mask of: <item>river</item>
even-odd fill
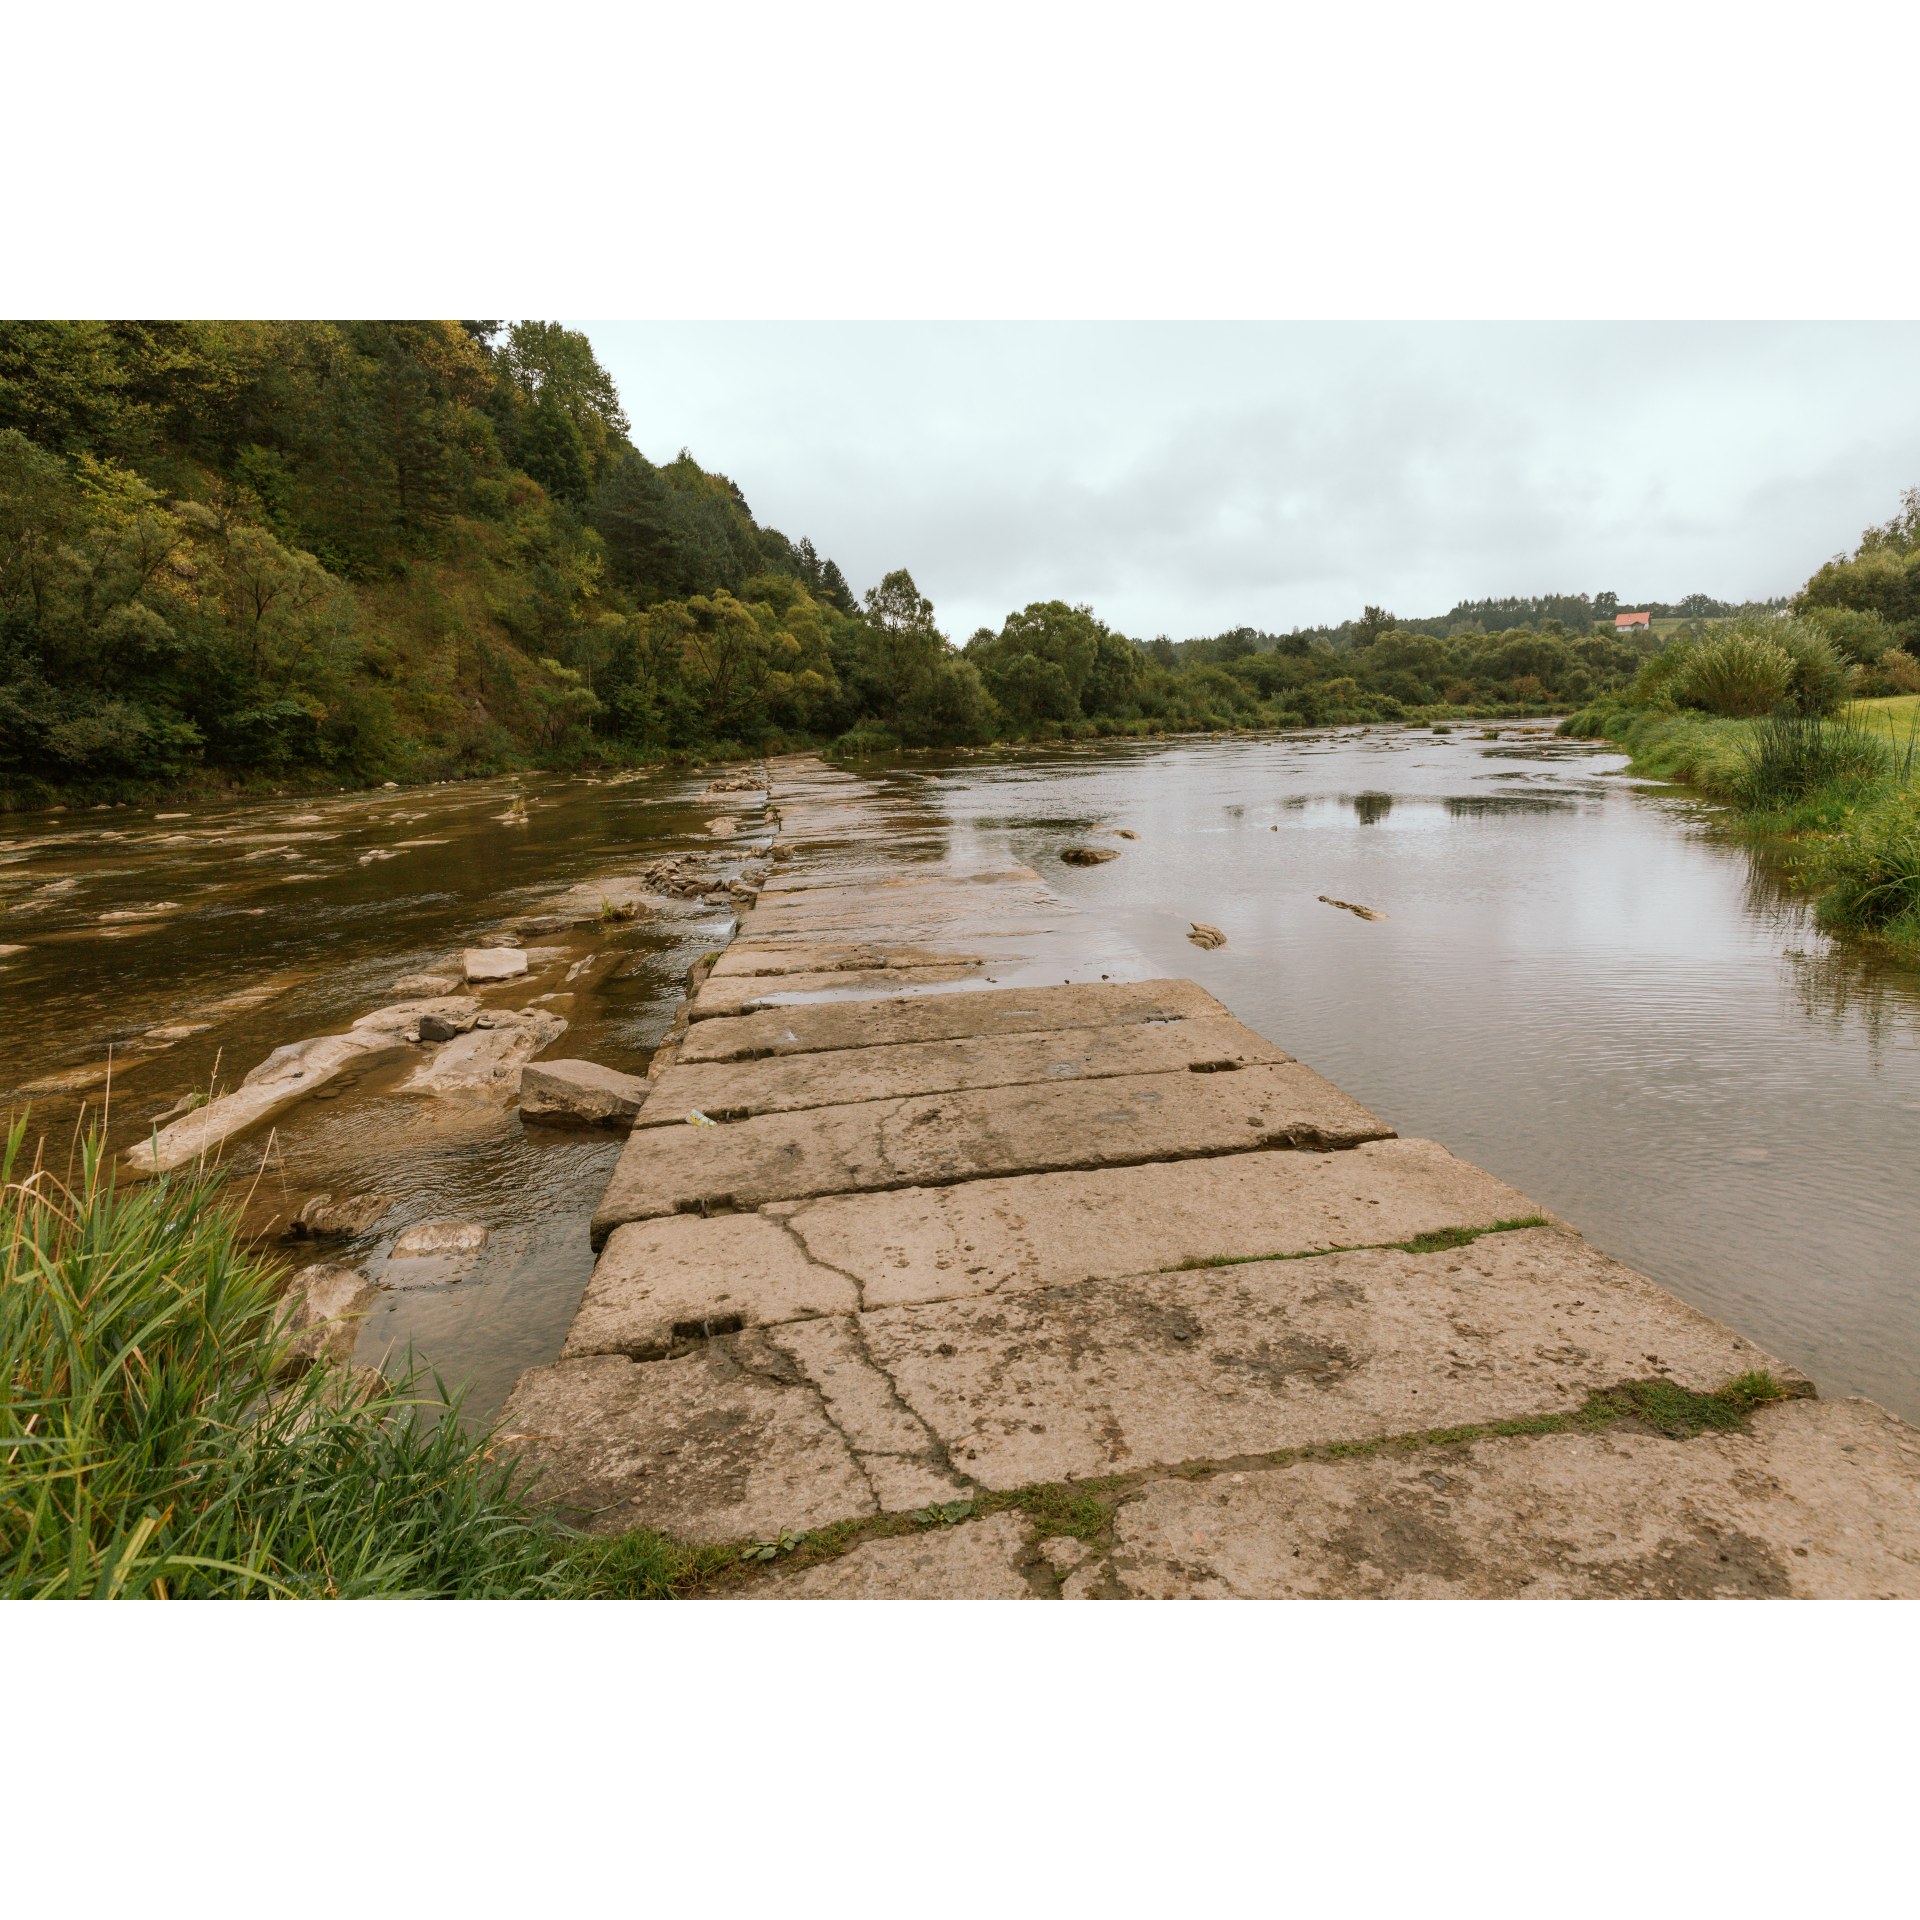
[[[1920,975],[1827,941],[1799,900],[1695,799],[1624,777],[1622,756],[1525,728],[1396,729],[919,757],[872,770],[891,801],[961,853],[1018,858],[1167,974],[1185,974],[1405,1133],[1434,1137],[1574,1222],[1595,1244],[1805,1369],[1827,1394],[1858,1392],[1920,1419],[1920,1319],[1914,1311],[1920,1146]],[[338,1029],[387,995],[396,976],[429,968],[557,887],[693,846],[743,851],[756,819],[712,841],[702,774],[528,779],[526,824],[514,823],[507,781],[184,809],[184,819],[109,811],[12,819],[0,848],[0,997],[6,1084],[86,1077],[115,1049],[114,1144],[129,1144],[186,1088],[243,1073],[282,1041]],[[229,1156],[253,1193],[249,1225],[276,1234],[312,1193],[379,1190],[396,1202],[370,1233],[329,1253],[381,1273],[382,1250],[407,1223],[460,1217],[493,1229],[480,1265],[458,1285],[392,1289],[362,1335],[363,1360],[414,1348],[490,1415],[522,1367],[554,1358],[591,1266],[585,1230],[619,1143],[522,1126],[511,1112],[394,1097],[391,1068],[305,1103]],[[535,993],[583,975],[553,1006],[573,1024],[551,1051],[638,1070],[672,1017],[687,963],[724,939],[731,913],[695,904],[608,929],[575,929]],[[35,1117],[63,1142],[97,1085],[34,1093]],[[1089,869],[1061,863],[1060,848],[1115,827],[1120,858]],[[1214,951],[1185,938],[1195,920],[1228,936]],[[205,1024],[206,1031],[154,1041],[153,1030]],[[1319,895],[1385,915],[1364,920]]]

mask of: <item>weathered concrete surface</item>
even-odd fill
[[[1391,1129],[1308,1068],[1255,1065],[1229,1074],[1165,1073],[957,1093],[767,1115],[718,1128],[639,1128],[631,1136],[592,1225],[596,1245],[618,1224],[670,1213],[756,1208],[772,1201],[991,1177],[1023,1171],[1110,1166],[1285,1147],[1337,1148],[1391,1135]]]
[[[792,1361],[752,1333],[709,1343],[687,1356],[642,1364],[609,1355],[561,1362],[523,1372],[504,1411],[506,1439],[537,1478],[536,1497],[588,1532],[607,1535],[649,1525],[690,1543],[765,1538],[879,1511],[872,1489],[816,1392],[801,1385]]]
[[[859,1290],[853,1279],[809,1258],[801,1242],[774,1220],[750,1212],[707,1219],[682,1215],[621,1226],[612,1233],[596,1265],[562,1351],[563,1360],[606,1352],[651,1359],[696,1336],[817,1315],[849,1314],[859,1309]]]
[[[714,965],[710,978],[762,980],[795,974],[860,972],[980,963],[985,957],[905,944],[799,942],[783,944],[735,939]]]
[[[1482,1228],[1529,1214],[1525,1197],[1430,1142],[1391,1140],[1329,1155],[1277,1152],[1121,1169],[1042,1175],[771,1205],[764,1213],[668,1217],[616,1228],[590,1280],[562,1356],[601,1352],[653,1356],[698,1333],[899,1305],[1004,1294],[1155,1271],[1193,1261],[1319,1252],[1331,1246],[1389,1242],[1444,1228]]]
[[[1191,980],[1152,980],[1143,982],[970,991],[964,994],[785,1006],[724,1022],[704,1021],[687,1035],[680,1056],[681,1062],[724,1061],[986,1037],[1007,1034],[1140,1024],[1208,1016],[1231,1018],[1221,1003]]]
[[[1068,1597],[1417,1598],[1920,1598],[1920,1434],[1867,1400],[1800,1401],[1759,1409],[1747,1433],[1711,1434],[1680,1442],[1641,1431],[1519,1436],[1454,1447],[1154,1482],[1118,1509],[1112,1554],[1091,1560],[1067,1582]]]
[[[859,1000],[878,995],[897,994],[985,978],[985,960],[948,960],[909,969],[834,970],[814,973],[786,974],[772,978],[732,977],[709,979],[688,1007],[691,1020],[704,1021],[748,1013],[804,997],[831,994],[844,999]]]
[[[855,1278],[867,1308],[1052,1287],[1220,1259],[1237,1260],[1395,1242],[1447,1228],[1479,1229],[1538,1213],[1527,1197],[1430,1141],[1391,1139],[1328,1155],[1279,1151],[1115,1169],[1012,1177],[939,1188],[837,1197],[772,1208],[812,1257]]]
[[[832,1561],[786,1575],[777,1574],[747,1590],[741,1597],[758,1599],[921,1600],[980,1599],[1030,1600],[1039,1597],[1027,1569],[1043,1556],[1028,1543],[1028,1527],[1019,1516],[1003,1512],[971,1524],[871,1541]]]
[[[690,1107],[719,1119],[936,1093],[1144,1073],[1228,1070],[1251,1064],[1287,1064],[1291,1057],[1231,1017],[1213,1016],[1151,1026],[1143,1024],[852,1049],[842,1053],[740,1063],[680,1064],[660,1078],[657,1108],[641,1125],[680,1123]]]
[[[1754,1367],[1792,1378],[1790,1369],[1574,1237],[1546,1227],[1484,1238],[1465,1249],[1422,1256],[1386,1249],[1102,1281],[1002,1297],[869,1312],[860,1317],[865,1349],[965,1473],[999,1488],[1576,1409],[1596,1389],[1656,1374],[1703,1393]]]
[[[523,1120],[563,1127],[630,1130],[648,1096],[651,1084],[645,1079],[581,1060],[549,1061],[523,1066],[520,1077],[519,1110]]]

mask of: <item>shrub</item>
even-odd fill
[[[1818,910],[1819,923],[1829,928],[1874,930],[1910,944],[1920,940],[1920,787],[1897,787],[1853,816],[1845,832],[1815,844],[1800,863],[1801,877],[1825,891]]]

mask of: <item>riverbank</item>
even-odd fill
[[[1878,945],[1907,964],[1920,964],[1920,701],[1907,697],[1857,703],[1833,719],[1735,720],[1696,714],[1603,705],[1572,716],[1559,728],[1564,736],[1615,741],[1631,755],[1630,771],[1645,777],[1688,785],[1731,808],[1744,831],[1777,854],[1793,881],[1813,895],[1821,928]]]
[[[937,837],[872,783],[802,762],[773,767],[783,860],[699,992],[594,1220],[602,1253],[559,1361],[524,1374],[508,1405],[506,1437],[554,1511],[608,1539],[641,1530],[732,1556],[724,1588],[784,1597],[1920,1593],[1920,1532],[1909,1524],[1920,1436],[1869,1400],[1818,1401],[1797,1371],[1593,1249],[1527,1197],[1430,1141],[1408,1140],[1185,980],[1168,978],[1022,868]],[[1112,822],[1089,837],[1123,859],[1138,830]]]

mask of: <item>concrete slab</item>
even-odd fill
[[[964,995],[892,998],[787,1006],[698,1025],[687,1035],[679,1059],[685,1064],[838,1051],[863,1047],[976,1038],[992,1035],[1128,1025],[1206,1016],[1231,1017],[1219,1001],[1188,979],[1158,979],[1140,982],[972,991]]]
[[[1113,1554],[1068,1580],[1069,1597],[1414,1598],[1920,1598],[1920,1434],[1868,1401],[1796,1401],[1759,1410],[1748,1431],[1676,1441],[1616,1426],[1599,1435],[1541,1435],[1152,1484],[1118,1510]],[[868,1597],[888,1597],[877,1568],[859,1587]],[[929,1575],[898,1566],[887,1572],[904,1587]],[[989,1554],[966,1560],[991,1579]]]
[[[1423,1256],[1384,1249],[1103,1281],[1000,1297],[867,1312],[859,1321],[866,1348],[907,1405],[939,1436],[956,1468],[992,1487],[1106,1474],[1577,1409],[1590,1391],[1653,1374],[1705,1392],[1756,1366],[1793,1379],[1793,1371],[1641,1277],[1554,1228],[1485,1236],[1465,1249]]]
[[[948,1187],[835,1197],[771,1208],[812,1257],[857,1281],[865,1308],[1022,1291],[1148,1272],[1192,1262],[1320,1252],[1332,1247],[1380,1245],[1451,1227],[1475,1229],[1540,1213],[1529,1198],[1430,1141],[1391,1139],[1325,1155],[1286,1150],[1131,1167],[982,1180]]]
[[[985,961],[944,962],[895,972],[882,969],[783,975],[774,980],[735,977],[709,978],[686,1008],[690,1019],[697,1022],[746,1013],[806,996],[831,994],[852,1000],[984,978]]]
[[[801,1384],[791,1361],[751,1333],[713,1342],[684,1357],[641,1363],[607,1355],[561,1362],[523,1372],[505,1408],[502,1445],[513,1449],[539,1503],[591,1534],[612,1534],[647,1525],[693,1543],[775,1538],[782,1529],[801,1530],[878,1511],[871,1488],[814,1390]]]
[[[723,1119],[956,1090],[1110,1077],[1129,1073],[1219,1070],[1256,1063],[1285,1064],[1291,1057],[1231,1017],[1213,1016],[1148,1027],[1144,1024],[852,1049],[842,1053],[732,1063],[680,1064],[659,1078],[654,1111],[641,1117],[641,1125],[682,1124],[689,1108]]]
[[[778,1222],[750,1212],[711,1219],[682,1215],[621,1226],[612,1233],[592,1274],[561,1353],[563,1360],[611,1352],[638,1359],[658,1358],[692,1337],[818,1315],[847,1314],[859,1308],[859,1290],[852,1278],[808,1258],[802,1244]]]
[[[1115,1166],[1279,1148],[1336,1149],[1391,1136],[1393,1130],[1307,1067],[1290,1064],[1246,1066],[1233,1073],[1160,1073],[1040,1086],[1018,1086],[766,1115],[719,1127],[641,1128],[631,1134],[592,1225],[596,1246],[618,1224],[675,1213],[757,1209],[769,1202],[1002,1176],[1020,1172]]]
[[[711,978],[763,979],[792,974],[898,969],[978,963],[986,957],[977,953],[961,953],[906,944],[894,945],[873,942],[825,944],[812,943],[772,944],[735,938],[713,967]]]
[[[976,1522],[869,1542],[835,1560],[791,1574],[777,1575],[740,1592],[743,1599],[1031,1600],[1038,1597],[1025,1568],[1037,1557],[1027,1541],[1028,1528],[1022,1517],[1003,1512]]]

